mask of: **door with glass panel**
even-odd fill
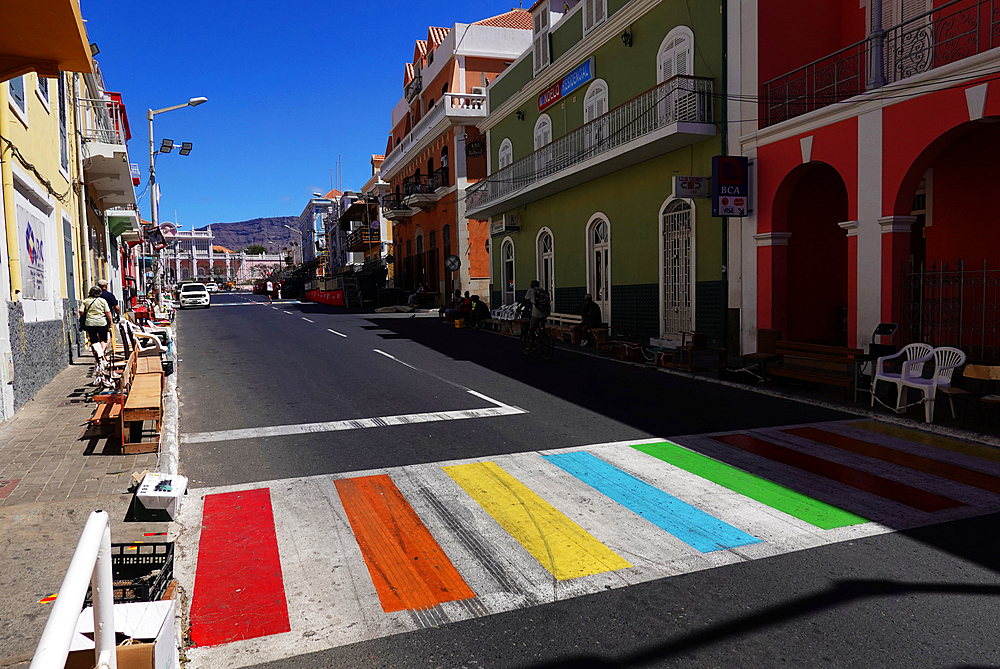
[[[551,300],[555,300],[553,238],[551,233],[547,229],[541,233],[538,239],[537,246],[537,267],[538,279],[541,285],[549,294]]]
[[[588,266],[588,290],[592,295],[595,302],[600,308],[603,321],[610,323],[611,308],[610,253],[610,226],[608,222],[599,218],[591,223],[588,234],[589,257]]]

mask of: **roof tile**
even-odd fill
[[[503,14],[492,17],[475,22],[474,25],[480,25],[505,28],[531,30],[532,28],[532,17],[530,12],[522,9],[514,9]]]

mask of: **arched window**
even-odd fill
[[[678,26],[669,32],[662,42],[657,53],[657,83],[662,84],[677,76],[689,76],[693,74],[693,49],[694,39],[692,31],[687,26]],[[658,121],[662,126],[684,120],[697,121],[697,97],[696,93],[678,92],[673,95],[664,90],[658,105]],[[674,84],[668,84],[664,88],[671,88]]]
[[[434,178],[434,160],[432,156],[427,162],[427,171],[428,185],[431,189],[435,189],[435,184],[431,183]]]
[[[536,163],[535,168],[537,172],[543,172],[550,161],[551,155],[552,126],[550,117],[546,114],[541,114],[536,122],[534,129],[534,139],[535,159]]]
[[[430,98],[427,103],[427,110],[430,111],[434,106],[435,102],[434,98]]]
[[[418,232],[415,240],[416,242],[416,251],[417,255],[421,255],[424,251],[424,242],[422,233]]]
[[[407,240],[406,243],[406,256],[411,258],[413,254],[412,249],[412,240]]]
[[[673,335],[693,329],[692,314],[693,231],[694,210],[690,202],[682,199],[670,199],[661,210],[661,262],[662,294],[661,334],[665,336]]]
[[[657,84],[662,83],[677,75],[693,75],[693,51],[694,37],[691,29],[686,26],[678,26],[669,32],[662,42],[657,54]]]
[[[501,169],[509,165],[513,162],[512,155],[512,144],[510,138],[505,138],[501,143],[498,155],[498,169]]]
[[[536,267],[537,277],[542,287],[548,291],[551,299],[555,299],[554,270],[554,242],[552,232],[547,228],[542,228],[539,233],[536,239]]]
[[[504,305],[515,304],[515,262],[514,245],[511,239],[507,236],[502,243],[501,252],[502,265],[501,269],[502,273],[502,300]]]
[[[429,232],[429,236],[428,240],[429,244],[429,249],[432,250],[436,249],[436,231],[433,230]]]
[[[607,83],[602,79],[597,79],[589,86],[584,101],[584,124],[590,124],[587,128],[585,135],[585,143],[588,148],[600,145],[608,136],[607,127],[609,119],[603,118],[608,110],[608,90]]]
[[[537,150],[552,142],[551,119],[547,114],[541,114],[537,120],[534,129],[534,150]]]
[[[442,240],[445,250],[451,246],[451,234],[450,225],[446,224],[442,230]]]
[[[611,323],[611,302],[610,225],[606,218],[603,214],[598,213],[593,216],[587,226],[588,272],[587,288],[600,308],[603,320]]]
[[[444,95],[448,93],[449,87],[449,82],[445,82],[443,85],[442,90],[442,97],[444,97]]]
[[[447,146],[443,146],[441,152],[441,167],[440,171],[439,186],[443,187],[447,187],[450,185],[449,162],[449,150]]]

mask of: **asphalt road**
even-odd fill
[[[549,364],[524,358],[515,340],[487,332],[459,331],[431,319],[355,314],[316,304],[268,304],[257,295],[217,295],[213,308],[179,314],[179,378],[181,435],[243,430],[224,440],[181,443],[181,469],[195,487],[232,485],[610,442],[840,420],[849,417],[832,411],[560,349]],[[985,667],[1000,663],[994,623],[1000,618],[1000,547],[995,514],[906,531],[879,535],[702,571],[299,656],[260,667],[776,667]],[[483,410],[498,405],[524,410],[510,415],[311,434],[294,428],[306,424],[445,411]]]

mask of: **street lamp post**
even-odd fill
[[[156,110],[148,109],[147,116],[149,127],[149,169],[151,204],[151,221],[154,227],[159,228],[158,213],[158,202],[156,190],[155,167],[155,156],[156,152],[154,143],[153,120],[155,115],[183,108],[189,106],[196,106],[208,101],[206,97],[196,97],[191,99],[186,103]],[[153,270],[153,277],[154,295],[157,302],[162,304],[162,294],[159,255],[157,250]],[[185,145],[185,149],[190,153],[190,145]]]
[[[303,239],[303,234],[300,230],[287,225],[282,226],[294,232],[299,235],[300,239],[299,244],[300,250],[302,249]],[[294,248],[293,251],[293,265],[295,260],[294,255]],[[304,250],[302,251],[303,255],[303,260],[304,262]]]

